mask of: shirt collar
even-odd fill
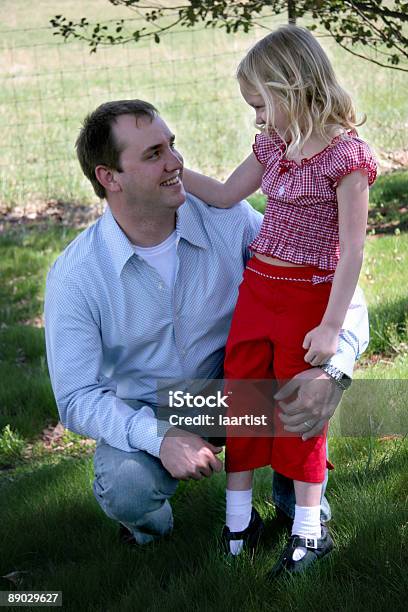
[[[107,205],[101,220],[102,233],[109,250],[117,275],[120,276],[123,269],[128,260],[135,254],[133,246],[115,219],[108,204]],[[197,213],[197,205],[191,203],[192,198],[189,194],[185,203],[181,206],[177,212],[177,219],[176,226],[177,236],[186,240],[196,246],[205,249],[209,247],[209,241],[203,225],[202,217]],[[198,206],[205,206],[201,201]]]
[[[115,219],[108,204],[106,208],[101,220],[102,233],[110,254],[117,275],[120,276],[124,266],[127,262],[134,254],[134,249],[129,240]]]
[[[183,238],[192,244],[201,248],[207,249],[210,245],[208,237],[204,227],[202,216],[198,212],[200,206],[206,206],[206,205],[189,194],[187,194],[186,202],[178,209],[177,216],[176,230],[179,238]]]

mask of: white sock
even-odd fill
[[[231,532],[239,532],[247,528],[251,519],[252,507],[252,487],[251,489],[242,491],[226,490],[226,524]],[[233,555],[237,555],[241,552],[243,545],[243,540],[232,540],[230,543],[230,551]]]
[[[298,535],[304,537],[317,538],[321,538],[320,506],[306,507],[295,505],[295,516],[292,529],[292,535]],[[306,547],[296,547],[293,554],[293,560],[297,561],[303,558],[307,551]]]

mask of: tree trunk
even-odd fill
[[[291,24],[296,25],[296,0],[288,0],[288,23]]]

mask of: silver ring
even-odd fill
[[[308,429],[312,429],[314,426],[314,424],[311,424],[307,421],[305,421],[304,424]]]

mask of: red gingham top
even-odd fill
[[[261,133],[256,135],[253,150],[258,160],[264,165],[265,169],[262,180],[262,190],[267,196],[267,206],[260,232],[250,246],[252,251],[281,259],[288,262],[315,266],[324,270],[335,270],[340,255],[339,248],[338,213],[336,188],[341,178],[355,170],[363,170],[367,172],[369,186],[373,183],[376,177],[376,162],[367,144],[352,132],[334,138],[326,148],[309,159],[303,159],[299,166],[294,160],[288,160],[284,158],[285,144],[276,131],[269,134]]]

